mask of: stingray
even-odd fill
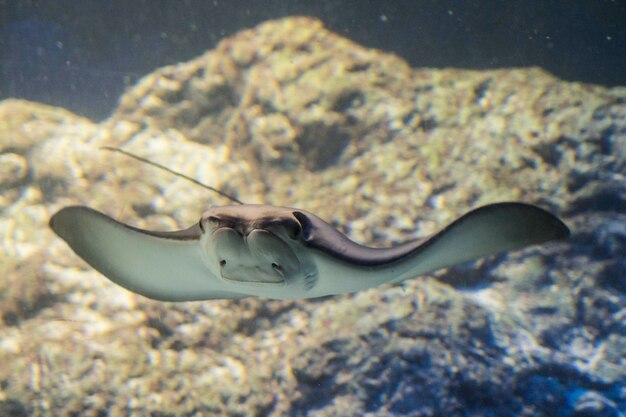
[[[567,237],[569,233],[567,226],[555,216],[536,206],[515,202],[490,204],[471,211],[429,237],[386,248],[372,248],[354,242],[319,217],[305,210],[267,205],[233,205],[213,207],[204,213],[196,224],[184,230],[168,232],[144,230],[119,222],[100,212],[84,206],[72,206],[61,209],[50,219],[50,227],[87,263],[114,282],[131,291],[156,300],[181,301],[216,299],[231,299],[254,296],[276,299],[300,299],[355,292],[388,283],[396,283],[466,261]]]

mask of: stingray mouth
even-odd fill
[[[280,266],[272,262],[268,269],[260,266],[248,266],[236,265],[234,268],[224,260],[220,260],[220,274],[223,279],[227,281],[243,284],[283,285],[286,283],[286,279],[283,274]]]
[[[263,280],[253,279],[253,280],[242,277],[230,277],[222,275],[222,278],[227,281],[232,282],[243,284],[251,284],[274,285],[285,285],[286,281],[283,279],[278,281],[270,280]]]

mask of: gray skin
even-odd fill
[[[314,214],[299,209],[261,205],[240,205],[213,207],[203,214],[199,222],[188,229],[172,232],[161,232],[142,230],[119,222],[95,210],[82,206],[64,207],[50,219],[50,227],[87,263],[114,282],[129,290],[157,300],[176,301],[227,299],[256,296],[274,299],[301,299],[353,292],[387,283],[396,283],[432,271],[474,259],[567,237],[570,231],[561,220],[541,208],[523,203],[496,203],[473,210],[431,236],[389,248],[372,248],[355,243]]]

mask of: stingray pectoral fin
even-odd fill
[[[81,206],[64,207],[50,219],[50,227],[83,259],[90,265],[111,280],[129,290],[153,299],[165,301],[182,301],[221,298],[240,298],[241,294],[223,290],[221,281],[209,272],[203,263],[198,242],[200,232],[194,228],[176,232],[154,232],[142,230],[126,225],[90,208]]]
[[[520,203],[499,203],[481,207],[466,214],[426,240],[403,260],[399,260],[400,264],[406,263],[407,268],[397,280],[401,280],[424,273],[479,258],[567,237],[570,232],[566,225],[555,216],[536,206]]]

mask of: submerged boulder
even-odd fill
[[[0,102],[0,229],[4,238],[0,251],[0,409],[24,415],[125,415],[129,414],[196,415],[486,416],[613,415],[626,412],[624,347],[626,208],[626,88],[611,89],[562,81],[537,68],[478,71],[412,68],[396,56],[360,46],[325,29],[320,21],[307,18],[289,18],[269,22],[226,39],[198,59],[159,69],[143,78],[120,98],[120,105],[108,120],[97,124],[57,108],[15,100]],[[223,189],[246,202],[293,206],[313,211],[364,244],[392,244],[426,235],[474,206],[505,200],[535,202],[562,216],[574,232],[571,240],[485,259],[405,282],[349,295],[293,302],[254,299],[160,304],[119,288],[82,263],[46,226],[50,215],[66,204],[87,204],[136,226],[167,230],[190,226],[209,205],[229,203],[178,178],[104,150],[100,146],[119,146]]]

